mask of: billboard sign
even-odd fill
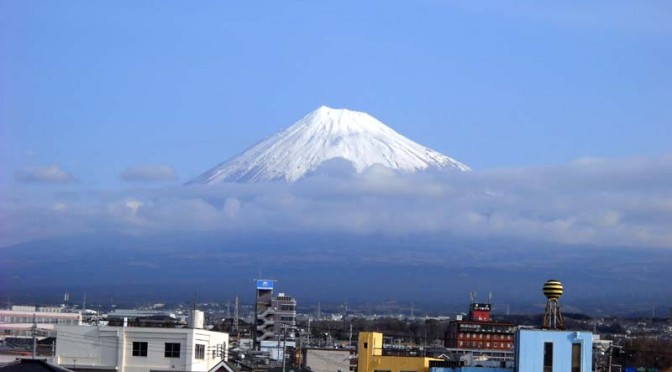
[[[272,290],[273,288],[273,281],[269,280],[258,280],[257,279],[256,284],[257,289],[268,290]]]
[[[476,303],[472,303],[472,310],[477,311],[491,311],[491,304]]]

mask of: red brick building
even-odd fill
[[[492,321],[490,316],[491,308],[491,304],[472,303],[469,314],[466,320],[457,320],[449,322],[449,328],[446,334],[446,339],[445,346],[450,348],[467,349],[479,349],[492,350],[513,351],[514,345],[514,338],[516,327],[511,323],[504,323]]]

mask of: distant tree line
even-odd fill
[[[629,367],[651,369],[657,369],[663,371],[667,371],[672,369],[672,340],[648,338],[636,338],[634,339],[623,339],[619,341],[621,348],[615,348],[613,354],[613,364],[617,364],[625,367]]]

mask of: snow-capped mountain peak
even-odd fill
[[[190,182],[200,184],[208,184],[224,182],[256,182],[282,179],[293,182],[316,170],[326,161],[339,158],[349,161],[358,173],[376,164],[405,172],[414,172],[432,167],[445,168],[453,168],[463,171],[470,170],[467,166],[447,156],[409,140],[367,113],[321,106],[289,127],[275,134],[240,154],[222,163]]]

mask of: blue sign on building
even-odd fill
[[[257,280],[257,289],[273,290],[273,281],[269,280]]]

